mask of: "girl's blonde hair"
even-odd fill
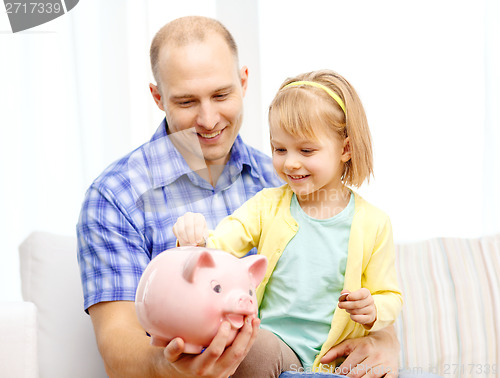
[[[351,151],[351,159],[345,163],[342,179],[343,183],[350,186],[358,187],[373,174],[373,161],[371,137],[364,109],[356,92],[349,82],[332,70],[320,70],[299,75],[293,78],[289,78],[284,81],[269,108],[269,123],[271,128],[280,127],[292,135],[302,138],[317,138],[315,131],[319,125],[335,133],[343,140],[348,137]],[[295,81],[312,81],[327,87],[339,96],[345,105],[345,113],[335,99],[323,89],[310,85],[285,86]]]

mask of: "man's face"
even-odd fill
[[[194,42],[181,47],[168,47],[161,50],[159,60],[159,66],[161,98],[155,97],[154,88],[152,91],[158,106],[165,111],[171,139],[181,153],[201,151],[207,165],[224,165],[229,157],[229,153],[241,126],[243,115],[243,98],[246,90],[248,73],[246,67],[238,70],[235,58],[222,37],[212,33],[202,42]]]

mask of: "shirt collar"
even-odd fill
[[[168,126],[164,118],[150,141],[144,145],[144,154],[151,173],[152,183],[155,188],[165,186],[173,182],[184,175],[190,175],[192,171],[183,157],[175,147],[168,136],[167,131]],[[227,166],[224,172],[228,172],[231,177],[235,177],[240,174],[246,168],[254,178],[259,178],[263,174],[254,156],[251,154],[250,149],[242,140],[238,134],[231,150],[231,155]]]

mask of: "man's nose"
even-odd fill
[[[198,115],[197,120],[198,125],[205,129],[210,130],[214,129],[220,120],[220,115],[215,105],[209,101],[205,101],[207,102],[202,102],[200,106]]]

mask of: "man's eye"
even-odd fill
[[[222,94],[218,94],[214,96],[215,99],[220,100],[225,100],[228,96],[228,94],[226,93]]]
[[[187,100],[178,100],[174,103],[178,106],[181,107],[188,107],[193,105],[194,101],[190,99],[185,99]]]

